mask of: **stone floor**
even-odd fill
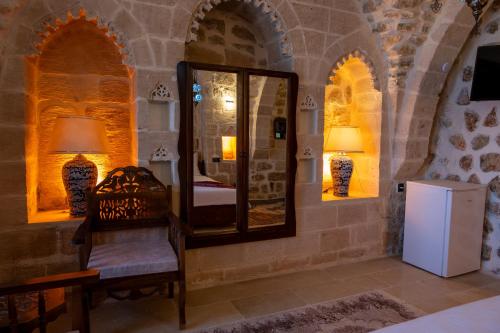
[[[371,290],[383,290],[429,313],[500,294],[500,280],[476,272],[449,279],[443,279],[404,263],[398,258],[387,258],[372,261],[294,273],[222,286],[190,291],[187,296],[187,333],[202,328],[259,316],[343,297]],[[106,302],[91,312],[92,333],[163,332],[178,332],[175,302],[164,297],[156,296],[137,301]],[[51,327],[50,332],[65,332],[64,327],[68,327],[69,318],[63,317]]]

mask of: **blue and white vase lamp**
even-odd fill
[[[65,163],[62,169],[62,176],[64,185],[67,195],[71,216],[76,217],[85,215],[87,210],[87,204],[86,193],[96,186],[98,175],[98,169],[94,163],[85,158],[84,154],[106,154],[108,151],[108,141],[106,135],[104,124],[97,120],[89,117],[81,116],[60,116],[56,120],[49,147],[49,152],[55,154],[77,154],[73,159]]]
[[[339,197],[349,197],[349,186],[354,167],[352,159],[346,153],[363,153],[363,147],[360,132],[358,127],[346,126],[339,126],[330,128],[326,139],[325,137],[325,153],[332,153],[330,160],[330,168],[332,179],[333,191],[333,195]]]

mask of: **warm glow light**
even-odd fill
[[[363,144],[361,138],[361,134],[359,128],[350,126],[337,126],[330,128],[325,139],[325,146],[324,150],[327,152],[363,152]]]
[[[330,172],[330,159],[334,154],[355,153],[349,155],[354,164],[354,171],[350,185],[349,192],[360,197],[378,196],[379,175],[382,95],[375,86],[376,81],[367,63],[361,57],[349,55],[346,59],[342,59],[331,74],[329,83],[325,87],[324,137],[323,172],[322,191],[332,188],[332,178]],[[327,201],[334,197],[329,195]],[[356,154],[362,150],[364,154]],[[354,130],[355,126],[360,129]]]
[[[27,188],[28,222],[44,221],[45,217],[37,219],[38,213],[50,215],[68,209],[66,193],[61,177],[61,171],[64,164],[74,158],[77,153],[64,149],[51,149],[50,142],[53,135],[56,118],[60,116],[86,116],[98,119],[104,123],[109,141],[109,155],[89,154],[96,150],[78,149],[89,160],[96,164],[98,171],[98,183],[104,179],[108,171],[117,167],[137,164],[136,125],[134,106],[135,97],[130,88],[134,74],[132,69],[123,64],[123,56],[120,51],[121,46],[117,44],[114,34],[98,26],[96,19],[87,19],[82,11],[79,17],[68,17],[67,21],[60,21],[56,26],[47,26],[45,37],[37,47],[40,51],[39,55],[27,58],[25,66],[29,84],[28,86],[27,119],[36,119],[36,125],[27,122],[25,146],[26,150],[26,182]],[[67,154],[51,154],[50,150],[59,152]],[[71,142],[63,139],[62,144],[67,145]],[[82,49],[86,50],[83,55]]]
[[[323,156],[323,182],[324,184],[328,184],[328,186],[331,186],[332,179],[331,175],[330,166],[330,158],[332,157],[333,153],[324,153]]]
[[[236,136],[222,136],[222,144],[223,160],[236,160],[237,149],[236,142]]]

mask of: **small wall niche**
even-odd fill
[[[318,133],[318,106],[314,99],[308,94],[300,104],[300,111],[298,117],[299,117],[298,126],[298,134],[315,135]]]
[[[150,94],[148,109],[149,115],[149,129],[152,131],[178,131],[176,112],[176,105],[172,95],[172,92],[166,84],[158,82],[153,89]]]
[[[164,146],[160,146],[152,155],[149,164],[149,168],[158,179],[166,186],[171,185],[175,185],[179,183],[177,172],[177,158],[174,153],[168,151]]]
[[[372,70],[371,64],[367,61],[364,55],[357,51],[343,58],[335,66],[330,75],[328,83],[325,87],[324,139],[333,127],[352,126],[360,128],[363,149],[363,153],[351,153],[347,154],[353,159],[354,168],[350,183],[348,197],[337,197],[333,195],[332,186],[332,180],[330,168],[330,158],[334,153],[323,153],[323,169],[322,174],[323,201],[377,197],[379,192],[379,170],[380,156],[381,122],[382,94],[377,89],[377,82]]]
[[[317,164],[315,159],[299,159],[298,166],[297,181],[301,183],[315,183],[316,181],[316,164]]]
[[[136,123],[132,102],[135,98],[133,94],[131,71],[123,62],[122,48],[107,31],[97,26],[96,20],[87,20],[83,10],[78,17],[68,17],[67,22],[62,22],[55,27],[48,27],[44,39],[39,45],[40,54],[27,58],[26,65],[29,88],[27,92],[31,101],[27,110],[26,139],[25,143],[28,215],[28,223],[69,220],[66,195],[61,176],[62,165],[75,156],[70,154],[51,154],[48,149],[56,118],[60,116],[89,116],[104,122],[110,153],[98,155],[86,154],[86,158],[95,163],[98,169],[98,182],[103,179],[108,171],[120,166],[134,164],[137,158],[135,148],[137,140],[135,131]]]

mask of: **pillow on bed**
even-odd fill
[[[198,165],[198,154],[196,151],[193,155],[193,176],[201,176],[201,174]]]

